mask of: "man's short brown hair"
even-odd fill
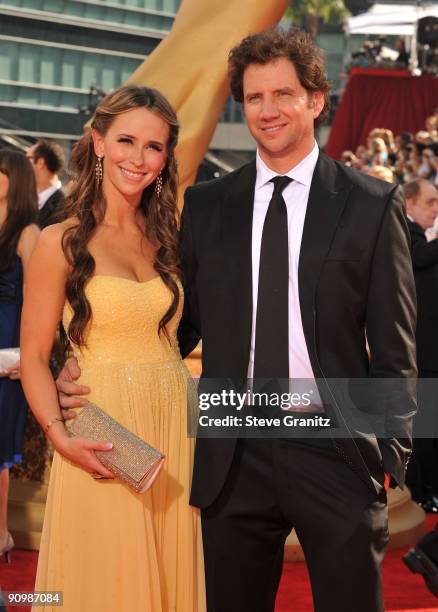
[[[315,120],[315,126],[319,126],[327,116],[330,104],[329,93],[331,86],[326,77],[324,57],[320,48],[316,46],[311,37],[305,32],[296,28],[285,29],[274,27],[257,34],[248,36],[230,51],[228,61],[228,70],[231,92],[236,102],[243,102],[243,77],[245,69],[251,64],[259,64],[263,65],[284,57],[290,60],[294,65],[299,81],[309,94],[315,91],[321,91],[324,95],[324,106],[320,114]]]
[[[35,162],[40,158],[44,159],[45,164],[50,173],[55,174],[59,173],[62,169],[64,165],[64,153],[62,147],[58,144],[52,141],[46,140],[41,140],[36,143],[32,154]]]
[[[420,192],[422,183],[425,179],[419,178],[411,180],[403,185],[403,190],[404,196],[406,200],[411,199],[415,201],[418,196]]]

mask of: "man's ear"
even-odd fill
[[[313,115],[315,120],[319,116],[322,111],[324,107],[325,99],[324,93],[320,91],[314,91],[311,95],[310,106],[313,110]]]
[[[97,157],[104,157],[104,138],[97,130],[93,129],[91,131],[91,136],[93,141],[94,149],[95,153]]]
[[[39,170],[46,169],[47,169],[47,167],[45,161],[43,157],[39,157],[38,159],[34,160],[34,164]]]

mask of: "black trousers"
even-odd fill
[[[305,555],[310,576],[315,612],[382,612],[383,608],[380,567],[388,537],[386,493],[377,494],[370,489],[337,453],[331,440],[284,440],[246,439],[239,440],[230,473],[220,495],[212,505],[202,511],[202,516],[208,612],[272,612],[282,571],[284,545],[287,536],[294,527]]]

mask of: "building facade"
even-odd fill
[[[135,69],[166,35],[172,25],[181,0],[0,0],[0,117],[2,130],[69,139],[81,133],[87,110],[100,90],[107,92],[123,83]]]
[[[155,48],[171,29],[181,0],[0,0],[0,139],[21,139],[53,138],[64,144],[67,154],[72,143],[83,130],[83,126],[101,95],[121,85]],[[239,165],[254,154],[255,145],[245,125],[241,106],[229,98],[226,104],[212,141],[206,163],[208,169],[228,170]]]

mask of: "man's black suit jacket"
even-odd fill
[[[412,257],[417,295],[418,309],[416,338],[417,342],[417,362],[419,370],[438,371],[438,240],[427,241],[424,230],[416,223],[408,220],[412,245]]]
[[[48,199],[45,203],[43,207],[39,210],[37,222],[41,229],[55,223],[62,222],[65,218],[64,212],[65,198],[64,194],[61,189],[57,189]]]
[[[316,379],[345,378],[391,378],[410,379],[416,377],[415,342],[415,291],[410,254],[410,240],[400,189],[379,180],[363,175],[320,154],[312,180],[302,238],[299,265],[299,291],[302,322],[311,364]],[[193,186],[186,191],[181,227],[185,300],[184,311],[178,334],[182,355],[186,356],[202,337],[202,377],[225,378],[245,379],[248,367],[252,319],[252,274],[251,253],[252,219],[256,173],[255,161],[221,178]],[[383,398],[386,428],[390,437],[385,439],[352,436],[338,441],[348,460],[371,488],[381,490],[376,478],[383,468],[402,486],[412,443],[412,418],[416,408],[415,390],[406,385],[406,391]],[[196,446],[191,501],[194,506],[207,507],[215,500],[225,481],[233,457],[236,440],[198,438]],[[342,410],[332,396],[330,400],[338,418],[343,419]],[[369,359],[366,347],[367,337],[371,353]],[[327,397],[326,389],[320,389],[323,399]]]

